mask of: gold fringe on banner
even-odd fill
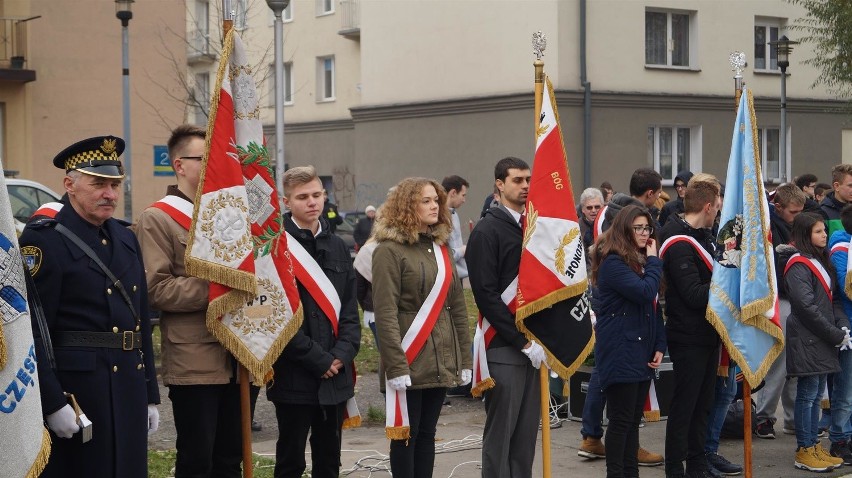
[[[360,415],[358,415],[353,417],[349,417],[345,419],[342,425],[342,429],[348,429],[360,427],[362,424],[362,419]]]
[[[476,398],[480,398],[484,392],[494,387],[496,384],[495,380],[491,377],[489,377],[484,380],[474,385],[471,389],[471,395]]]
[[[4,369],[6,365],[8,359],[8,355],[5,336],[3,330],[2,322],[0,322],[0,370]]]
[[[48,462],[51,450],[51,439],[47,429],[43,428],[41,448],[25,478],[37,478],[42,473]]]

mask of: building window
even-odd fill
[[[285,62],[283,71],[284,77],[284,105],[293,105],[292,72],[292,62]],[[270,97],[269,106],[275,107],[275,65],[271,64],[269,67],[269,99]]]
[[[786,182],[788,175],[787,167],[789,163],[788,158],[781,158],[780,149],[780,127],[758,128],[758,142],[760,150],[762,168],[764,180],[770,182],[777,183]],[[788,128],[788,140],[791,132]],[[787,150],[789,153],[789,146]]]
[[[316,4],[317,16],[330,14],[334,13],[334,0],[316,0]]]
[[[681,171],[690,170],[700,170],[700,127],[680,126],[664,125],[666,126],[649,126],[647,132],[647,161],[649,166],[661,174],[664,184],[670,185],[674,183],[675,176]]]
[[[645,60],[646,65],[655,65],[679,67],[690,67],[690,40],[691,30],[690,25],[691,17],[690,13],[684,13],[653,11],[646,11],[645,18],[646,29]]]
[[[247,9],[246,0],[235,0],[233,4],[234,9],[235,13],[233,26],[237,31],[241,31],[247,29]]]
[[[317,65],[318,69],[317,76],[318,81],[317,90],[318,101],[333,101],[335,98],[335,71],[334,56],[328,57],[321,57],[317,59]]]
[[[287,6],[283,11],[282,14],[282,18],[284,22],[289,22],[293,20],[293,1],[290,1]]]
[[[193,121],[196,124],[203,125],[207,124],[208,113],[210,105],[210,96],[209,73],[195,73],[194,80],[194,88],[192,93]]]
[[[754,56],[754,69],[768,71],[779,70],[777,63],[777,57],[775,49],[768,42],[775,41],[779,38],[780,24],[778,21],[766,20],[768,21],[756,21],[754,29],[754,41],[755,45]]]

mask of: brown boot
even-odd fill
[[[578,456],[591,459],[604,458],[606,454],[605,447],[600,438],[589,437],[585,437],[578,451]]]
[[[646,450],[640,446],[637,453],[638,466],[656,466],[660,465],[664,463],[664,458],[662,455],[655,453]]]

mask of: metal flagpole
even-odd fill
[[[742,382],[744,411],[744,438],[743,442],[744,450],[744,456],[743,465],[745,478],[752,478],[752,427],[751,404],[751,388],[748,380],[744,378]],[[734,77],[735,89],[735,112],[738,107],[743,91],[744,83],[742,73],[746,65],[746,58],[744,53],[740,51],[731,52],[730,58],[729,58],[732,68],[735,73]]]
[[[253,478],[253,472],[252,447],[251,436],[251,410],[250,391],[249,387],[250,381],[250,375],[245,365],[239,364],[240,400],[241,426],[243,473],[243,478]],[[233,20],[235,13],[231,6],[231,0],[222,0],[222,29],[223,41],[233,26]]]
[[[551,478],[550,431],[549,402],[549,374],[546,365],[542,363],[539,371],[540,381],[540,398],[542,441],[543,478]],[[543,32],[539,31],[533,34],[532,45],[536,59],[533,64],[535,73],[534,116],[534,138],[537,138],[537,132],[540,125],[540,116],[542,104],[544,81],[544,75],[543,71],[544,63],[541,59],[546,46],[546,39]]]
[[[275,156],[275,179],[279,197],[283,196],[282,178],[286,168],[284,153],[284,103],[285,99],[284,82],[283,37],[283,24],[282,13],[291,0],[265,0],[275,15],[274,30],[275,91],[275,143],[276,147]]]

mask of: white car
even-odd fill
[[[35,181],[12,178],[5,178],[6,182],[12,213],[16,223],[16,229],[19,235],[23,230],[27,221],[38,208],[45,203],[59,201],[60,195],[49,188]]]

